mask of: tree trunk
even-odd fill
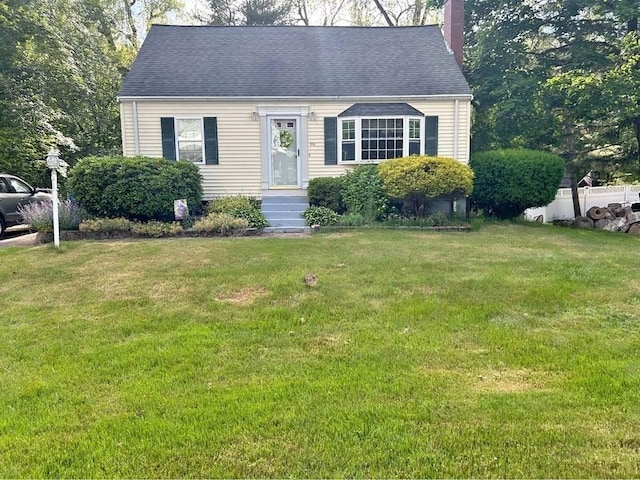
[[[413,26],[414,25],[419,25],[420,23],[423,5],[423,4],[422,0],[416,0],[415,2],[414,13],[412,21]]]
[[[304,23],[305,27],[310,25],[309,17],[307,9],[306,0],[299,0],[297,6],[298,13],[300,20]]]
[[[571,174],[571,189],[573,204],[574,212],[574,216],[577,218],[581,216],[581,210],[579,202],[578,187],[577,176],[575,170],[572,170],[570,176]]]
[[[375,5],[383,16],[387,24],[392,27],[396,26],[391,19],[388,14],[384,7],[381,4],[379,0],[374,0]]]
[[[336,7],[335,11],[331,17],[330,21],[329,26],[334,26],[337,18],[343,8],[345,4],[346,0],[342,0],[338,6]]]
[[[132,47],[137,51],[139,50],[139,47],[137,35],[137,27],[136,27],[134,15],[132,10],[135,5],[137,0],[123,0],[123,4],[125,9],[125,13],[127,21],[130,31],[125,34],[126,38],[130,42]]]
[[[633,123],[638,150],[637,151],[638,168],[640,172],[640,116],[636,116],[632,121]],[[627,23],[627,29],[629,33],[636,32],[638,29],[638,17],[634,15]],[[640,101],[636,103],[640,106]]]
[[[636,117],[634,118],[633,119],[633,123],[635,132],[635,136],[638,148],[637,152],[638,168],[640,172],[640,117]]]
[[[562,125],[563,142],[565,151],[563,155],[567,166],[570,170],[571,185],[574,213],[576,219],[581,216],[581,212],[578,195],[578,185],[576,167],[576,156],[574,129],[570,119],[570,114],[565,107],[564,112],[564,119]]]

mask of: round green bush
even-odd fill
[[[311,206],[302,214],[309,226],[328,226],[337,224],[341,217],[334,211],[325,207],[319,206]]]
[[[181,162],[142,157],[89,157],[80,160],[70,171],[69,188],[71,195],[89,214],[100,217],[121,217],[143,221],[158,220],[168,221],[174,218],[174,200],[186,198],[191,213],[199,209],[202,198],[202,178],[197,166],[189,162]]]
[[[379,172],[383,182],[385,191],[389,197],[406,202],[413,205],[414,213],[426,212],[425,205],[430,199],[439,198],[454,199],[467,196],[471,193],[473,185],[473,173],[469,167],[453,159],[449,158],[422,156],[410,156],[387,161],[379,165]]]
[[[338,213],[343,213],[345,209],[342,199],[342,192],[344,181],[344,177],[319,177],[309,180],[307,192],[310,206],[321,206],[326,207]]]
[[[528,208],[544,206],[553,201],[560,184],[565,168],[565,162],[561,157],[547,152],[522,149],[507,149],[481,152],[474,155],[471,160],[471,166],[475,174],[474,191],[471,199],[474,206],[495,217],[506,219],[519,216]]]

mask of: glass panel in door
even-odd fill
[[[295,187],[299,186],[298,175],[298,156],[297,133],[297,123],[296,119],[271,119],[271,186],[282,187],[288,186]]]

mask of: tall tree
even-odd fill
[[[628,168],[630,155],[638,155],[638,141],[629,134],[635,127],[638,116],[638,90],[633,87],[638,69],[637,34],[634,29],[640,7],[638,0],[620,0],[612,3],[595,0],[548,0],[541,2],[524,2],[512,0],[467,0],[466,8],[467,72],[476,97],[476,124],[474,132],[474,149],[514,146],[549,148],[563,155],[570,166],[583,171],[598,163],[603,178],[613,171]]]
[[[102,7],[108,10],[116,21],[120,35],[125,39],[126,43],[136,51],[139,49],[140,41],[153,23],[167,23],[171,16],[175,16],[184,9],[184,4],[183,0],[102,0]]]
[[[372,9],[370,0],[351,0],[349,7],[349,16],[351,20],[351,24],[357,26],[371,26],[378,23],[378,18],[377,20],[378,12],[374,9]]]
[[[325,26],[334,26],[343,19],[343,14],[348,13],[348,0],[296,0],[294,5],[298,21],[307,26],[311,25],[317,22]]]
[[[22,68],[27,50],[32,48],[33,39],[46,34],[46,25],[28,3],[20,0],[6,0],[0,3],[0,170],[11,172],[27,177],[31,182],[39,178],[38,167],[35,161],[38,155],[44,151],[48,142],[63,135],[60,131],[54,128],[51,122],[56,115],[55,111],[44,103],[40,97],[32,94],[31,77],[34,69]]]
[[[81,155],[119,151],[120,146],[118,109],[115,97],[125,71],[122,52],[116,45],[112,23],[92,1],[66,0],[2,0],[0,7],[0,169],[25,176],[34,183],[41,184],[45,170],[42,164],[48,148],[54,146],[62,149],[67,161]]]
[[[373,0],[375,7],[382,17],[386,25],[391,27],[405,25],[424,25],[428,23],[433,23],[433,15],[436,10],[442,7],[444,0]]]
[[[276,0],[246,0],[242,7],[242,13],[244,17],[244,23],[247,25],[281,25],[291,23],[290,15],[292,4],[288,1],[284,2],[280,2]]]
[[[207,4],[210,10],[210,14],[204,19],[206,23],[213,25],[284,25],[292,23],[292,14],[293,4],[291,0],[207,0]]]

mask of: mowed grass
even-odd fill
[[[299,238],[182,239],[117,242],[66,242],[59,254],[50,247],[0,249],[0,477],[564,477],[640,477],[640,239],[625,235],[498,223],[467,234],[382,230],[349,231]],[[317,274],[318,284],[310,289],[302,280],[309,271]]]

